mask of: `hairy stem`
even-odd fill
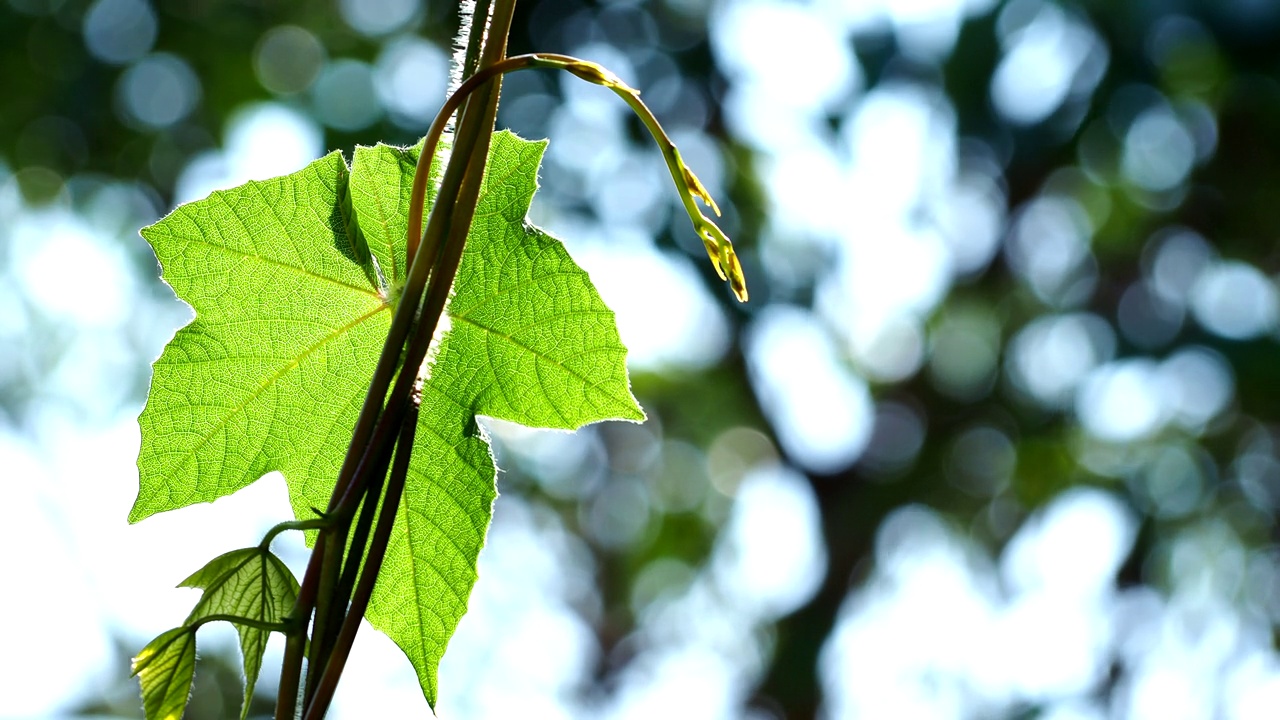
[[[465,56],[460,71],[459,79],[464,79],[474,74],[478,68],[481,54],[490,22],[491,0],[476,0],[473,9]]]

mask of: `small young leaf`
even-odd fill
[[[195,632],[186,626],[167,631],[154,639],[133,659],[132,674],[139,676],[146,720],[180,720],[186,707],[193,679],[196,655]]]
[[[289,568],[274,554],[257,546],[225,553],[180,583],[180,587],[204,588],[204,593],[188,617],[188,623],[211,615],[224,614],[270,622],[282,622],[297,600],[299,585]],[[245,672],[245,687],[241,718],[247,717],[269,632],[237,623]]]

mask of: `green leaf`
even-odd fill
[[[535,427],[574,429],[593,421],[613,418],[639,420],[645,417],[631,394],[625,368],[625,349],[619,341],[612,311],[606,307],[583,270],[573,262],[560,242],[525,221],[545,143],[527,143],[506,132],[494,137],[489,166],[448,311],[452,329],[445,335],[424,392],[420,421],[403,506],[367,618],[396,641],[413,662],[426,697],[434,706],[438,663],[463,613],[474,580],[476,559],[490,520],[494,489],[494,467],[488,446],[474,423],[476,414],[500,418]]]
[[[353,207],[358,215],[359,225],[386,280],[398,290],[403,284],[407,275],[404,258],[405,235],[412,180],[418,157],[418,149],[379,145],[375,147],[357,147],[353,157],[350,193]],[[435,182],[429,182],[428,187],[428,204],[434,198]]]
[[[142,230],[161,263],[165,280],[196,312],[195,320],[177,333],[156,362],[148,400],[141,417],[140,489],[129,519],[136,522],[154,513],[220,498],[250,484],[269,471],[281,470],[296,483],[335,477],[371,373],[369,357],[384,340],[389,322],[383,291],[369,282],[365,264],[356,261],[340,208],[340,194],[346,191],[348,171],[337,151],[288,176],[212,193],[208,198],[181,206],[156,224]]]
[[[225,191],[184,206],[145,231],[175,292],[196,309],[196,320],[178,332],[158,361],[141,423],[140,490],[130,520],[224,496],[277,469],[285,475],[296,516],[312,517],[310,508],[326,506],[390,319],[391,304],[404,275],[406,210],[416,151],[381,146],[356,149],[351,175],[335,153],[292,175]],[[496,493],[492,458],[474,418],[483,414],[532,426],[571,429],[603,419],[644,419],[629,389],[624,353],[611,312],[559,242],[525,221],[545,143],[529,143],[503,131],[494,136],[487,173],[437,351],[423,394],[423,404],[405,497],[367,617],[401,646],[414,664],[427,699],[435,704],[437,664],[466,607]],[[357,225],[367,256],[348,240]]]
[[[180,587],[204,588],[204,593],[188,617],[188,623],[213,615],[232,615],[272,623],[282,622],[291,610],[297,598],[299,585],[289,568],[271,552],[260,547],[251,547],[223,554],[180,583]],[[269,633],[265,630],[236,623],[241,645],[246,682],[241,717],[247,718],[251,700],[258,676]]]
[[[194,674],[196,654],[195,632],[186,626],[167,631],[154,639],[133,659],[132,674],[139,677],[146,720],[180,720],[186,707]]]

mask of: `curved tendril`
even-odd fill
[[[448,98],[424,140],[410,204],[407,244],[407,261],[411,268],[421,239],[427,175],[425,164],[430,163],[447,122],[468,96],[493,76],[530,68],[547,68],[564,70],[588,82],[606,87],[623,99],[644,124],[659,146],[693,227],[702,241],[714,268],[721,279],[728,281],[739,302],[749,300],[745,277],[730,240],[719,227],[698,208],[696,200],[700,200],[718,217],[721,211],[700,180],[685,164],[678,150],[648,107],[640,99],[639,91],[629,86],[613,73],[596,63],[565,55],[539,53],[516,56],[488,66],[471,76]]]

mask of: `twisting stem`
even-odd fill
[[[383,438],[389,437],[389,424],[386,417],[380,419],[353,475],[354,481],[343,488],[336,486],[334,492],[336,502],[331,498],[330,506],[335,509],[321,518],[303,523],[320,523],[323,528],[339,522],[349,521],[350,515],[360,498],[357,492],[360,478],[369,464],[372,450],[386,445]],[[277,702],[276,720],[293,720],[300,686],[303,658],[307,648],[307,638],[303,635],[287,638]],[[337,542],[329,533],[321,532],[318,536],[293,610],[291,614],[305,629],[315,609],[323,565],[326,559],[333,561],[327,547]]]
[[[387,485],[385,497],[378,513],[377,526],[350,606],[327,660],[304,720],[320,720],[327,711],[372,593],[385,553],[403,492],[414,441],[421,398],[421,380],[416,386],[409,410],[405,415],[395,453],[395,459]],[[376,503],[376,497],[372,491],[366,502]]]
[[[473,218],[496,112],[499,82],[494,81],[464,110],[453,157],[446,170],[427,229],[435,251],[414,258],[345,459],[325,514],[335,522],[320,533],[293,615],[304,623],[314,612],[313,646],[318,640],[323,652],[312,654],[303,709],[306,717],[321,717],[328,702],[316,703],[317,692],[332,693],[331,684],[317,679],[325,667],[334,667],[333,684],[342,665],[329,665],[339,638],[347,637],[337,626],[357,628],[376,580],[376,569],[367,563],[350,608],[345,599],[332,597],[344,573],[339,570],[352,512],[360,502],[377,504],[377,497],[369,493],[370,477],[386,466],[376,460],[389,445],[392,431],[404,428],[412,383],[433,335],[456,270],[466,232]],[[277,720],[292,718],[296,706],[303,642],[290,638],[277,708]],[[491,64],[502,60],[515,0],[498,0],[480,65]],[[389,486],[383,509],[390,533],[401,489]],[[431,156],[420,159],[414,182],[424,197]],[[378,536],[371,543],[368,557],[385,552],[387,536]],[[422,199],[411,207],[411,219],[416,216],[419,228],[411,235],[416,239],[421,231]],[[360,564],[362,553],[350,552],[345,562]],[[388,389],[399,366],[401,378],[388,395]],[[413,339],[406,354],[401,356],[411,332]],[[472,27],[472,33],[485,34],[484,26]],[[412,443],[403,453],[407,464]],[[446,260],[437,268],[437,254]]]
[[[425,273],[424,265],[434,268],[422,309],[422,318],[406,353],[405,368],[418,368],[428,349],[455,275],[467,232],[474,214],[489,148],[500,90],[500,79],[489,71],[484,82],[461,95],[438,114],[420,154],[411,197],[407,242],[412,244],[421,232],[421,213],[425,201],[426,173],[436,144],[449,117],[472,91],[477,94],[466,102],[459,125],[453,157],[447,168],[428,221],[421,252],[416,255],[410,270],[410,277]],[[515,0],[497,0],[481,61],[481,72],[503,61]],[[393,395],[408,391],[413,378],[404,372],[397,382]]]
[[[375,427],[373,438],[355,473],[355,479],[338,502],[331,518],[335,528],[325,552],[325,565],[333,569],[333,575],[328,578],[321,572],[320,589],[326,588],[325,580],[337,578],[327,586],[327,602],[322,606],[317,605],[309,658],[310,662],[304,697],[312,697],[317,674],[310,668],[319,664],[331,650],[348,609],[357,569],[364,554],[368,531],[392,454],[392,444],[382,439],[390,436],[388,417],[385,412]],[[359,519],[348,543],[346,532],[362,496],[363,502]]]
[[[420,368],[436,328],[457,269],[478,198],[496,113],[498,89],[496,80],[479,93],[463,112],[454,158],[449,164],[428,223],[428,236],[433,238],[430,249],[440,248],[440,257],[433,260],[434,251],[414,259],[410,272],[412,278],[424,266],[433,268],[427,287],[420,321],[410,342],[399,378],[392,390],[383,420],[398,424],[411,440],[416,421],[421,382],[414,370]],[[306,718],[319,718],[335,687],[348,651],[368,604],[393,523],[403,485],[403,476],[397,484],[393,476],[379,515],[378,531],[370,545],[368,558],[352,603],[314,694],[310,698]],[[499,0],[482,63],[495,53],[500,61],[515,0]],[[412,446],[401,455],[406,471]],[[410,391],[415,399],[411,404],[399,401]],[[438,240],[442,235],[447,239],[442,245]],[[419,171],[426,169],[420,161]]]
[[[337,596],[344,604],[349,601],[356,579],[356,574],[360,566],[358,559],[364,556],[366,543],[378,508],[375,499],[382,495],[383,482],[390,459],[389,454],[384,462],[380,462],[370,476],[364,501],[361,506],[358,518],[347,550],[348,560],[343,568],[336,592]]]

